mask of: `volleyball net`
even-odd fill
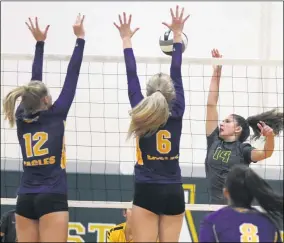
[[[121,209],[131,207],[131,202],[133,195],[133,174],[136,158],[134,141],[126,141],[127,130],[130,122],[129,115],[130,106],[128,98],[125,66],[123,57],[85,56],[82,65],[75,99],[68,116],[66,124],[66,139],[69,205],[71,209],[70,219],[73,223],[73,227],[81,239],[75,237],[70,241],[86,240],[83,235],[97,232],[98,240],[103,240],[103,233],[99,233],[99,225],[110,225],[118,223],[122,218]],[[191,239],[196,240],[198,228],[194,230],[194,222],[200,222],[201,217],[204,213],[219,209],[221,205],[208,205],[209,196],[206,183],[204,162],[206,154],[205,120],[207,96],[214,63],[223,66],[218,107],[220,121],[230,114],[235,113],[246,117],[275,108],[283,110],[283,61],[273,60],[252,60],[183,58],[182,72],[186,106],[184,117],[180,148],[180,164],[184,181],[185,196],[187,205],[187,214],[185,218],[185,223],[189,229]],[[16,190],[20,181],[22,170],[22,159],[15,128],[11,129],[1,113],[1,211],[15,204]],[[11,89],[29,82],[31,78],[31,70],[33,55],[1,54],[1,103],[5,96]],[[283,133],[275,141],[275,150],[272,157],[252,166],[255,171],[270,182],[275,190],[281,191],[283,182]],[[45,55],[43,81],[49,88],[54,101],[59,94],[64,81],[70,56],[50,55]],[[143,92],[145,94],[146,81],[154,74],[161,72],[169,73],[171,59],[167,57],[163,58],[148,58],[136,57],[138,74]],[[263,138],[252,144],[258,147],[263,146]],[[84,224],[74,224],[78,221]]]

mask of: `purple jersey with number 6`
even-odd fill
[[[170,75],[175,87],[176,98],[171,105],[171,114],[166,124],[162,127],[154,134],[148,137],[142,137],[136,141],[136,152],[137,162],[135,166],[135,181],[139,183],[181,183],[181,172],[179,164],[179,160],[180,140],[182,128],[182,120],[185,108],[184,90],[183,88],[181,72],[182,56],[182,43],[174,43],[173,48],[172,59],[170,71]],[[142,94],[136,68],[136,62],[132,48],[128,48],[124,50],[124,54],[126,66],[128,85],[128,94],[130,102],[132,108],[144,99]]]

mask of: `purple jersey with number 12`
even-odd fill
[[[66,160],[64,138],[65,126],[65,122],[70,108],[74,98],[84,51],[85,41],[78,38],[68,67],[65,81],[61,92],[58,98],[51,107],[47,110],[40,111],[34,114],[26,114],[21,104],[19,106],[16,111],[17,127],[17,134],[23,157],[23,173],[18,191],[18,194],[35,193],[54,193],[67,194]],[[36,47],[35,56],[32,69],[32,81],[42,81],[42,70],[43,62],[44,42],[37,42]]]

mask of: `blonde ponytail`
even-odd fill
[[[15,104],[17,99],[25,93],[26,88],[25,86],[21,86],[14,89],[6,95],[5,100],[4,98],[3,106],[4,120],[8,120],[11,127],[13,127],[15,123]]]
[[[164,95],[159,91],[157,91],[145,98],[135,107],[134,107],[130,113],[131,117],[131,123],[128,132],[127,140],[133,135],[139,137],[146,135],[152,135],[158,130],[160,126],[164,125],[167,121],[170,113],[169,109],[169,105]]]
[[[3,104],[4,119],[9,121],[10,126],[13,127],[15,123],[15,104],[17,99],[21,96],[22,98],[22,104],[25,111],[32,114],[38,111],[44,107],[42,106],[46,106],[40,99],[48,95],[48,91],[46,86],[45,85],[45,84],[40,81],[31,81],[28,85],[24,86],[21,86],[14,89],[10,92],[8,94],[5,98]]]

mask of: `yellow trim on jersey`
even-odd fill
[[[137,162],[139,165],[143,165],[142,153],[139,145],[139,137],[136,137],[136,158]]]
[[[120,242],[124,243],[129,242],[133,242],[133,239],[129,240],[131,241],[126,241],[125,231],[126,227],[126,222],[120,224],[115,226],[108,231],[110,232],[107,232],[107,242]],[[159,242],[158,240],[157,242]]]
[[[39,116],[37,116],[33,118],[25,118],[22,120],[26,123],[31,123],[37,121],[39,118]]]
[[[108,233],[107,234],[107,242],[122,242],[124,243],[129,242],[133,242],[133,240],[129,241],[126,241],[125,231],[126,225],[126,223],[122,223],[122,224],[117,225],[110,229]]]
[[[62,169],[65,169],[66,167],[66,154],[65,139],[65,135],[64,135],[63,135],[62,149],[61,158],[61,162],[60,164]],[[63,121],[64,127],[64,133],[65,134],[66,121],[65,120]]]

